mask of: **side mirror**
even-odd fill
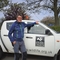
[[[45,34],[48,35],[54,35],[49,31],[51,30],[46,29]]]

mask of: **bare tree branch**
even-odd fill
[[[58,15],[60,11],[60,6],[58,9]]]
[[[49,0],[53,3],[55,3],[51,0]]]
[[[54,10],[54,8],[49,6],[43,5],[43,8],[47,8],[52,10],[53,12]]]

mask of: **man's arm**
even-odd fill
[[[14,25],[13,23],[9,31],[8,36],[11,42],[15,41],[14,40],[12,34],[14,30]]]
[[[36,22],[28,24],[25,24],[25,28],[26,27],[35,26],[33,25],[38,24],[38,22],[37,20]]]

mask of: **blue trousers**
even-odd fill
[[[19,50],[22,54],[22,60],[26,60],[27,58],[27,54],[25,46],[24,41],[20,42],[16,41],[16,44],[14,44],[14,60],[19,60]]]

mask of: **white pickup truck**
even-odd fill
[[[51,29],[42,23],[40,21],[39,24],[33,25],[35,26],[25,28],[24,33],[24,40],[27,51],[28,54],[35,55],[44,56],[55,57],[54,60],[55,60],[58,55],[60,51],[60,34],[55,31]],[[9,29],[12,24],[15,20],[12,20],[8,21],[4,21],[1,28],[1,34],[0,47],[0,59],[2,55],[2,52],[13,53],[14,53],[13,47],[8,37],[8,35]],[[26,24],[34,22],[35,21],[29,20],[24,20],[22,21],[26,23]]]

